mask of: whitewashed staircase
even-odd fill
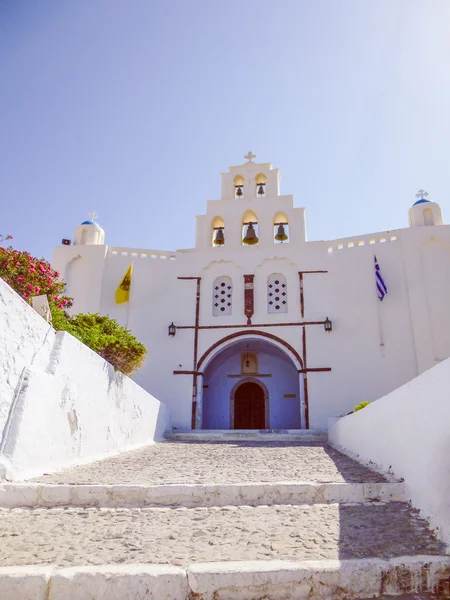
[[[213,432],[193,435],[183,431],[170,434],[172,441],[42,478],[36,482],[0,484],[0,585],[0,600],[195,600],[275,600],[375,598],[390,597],[450,598],[450,556],[405,501],[404,483],[375,474],[324,446],[322,431],[303,439],[298,432],[245,432],[235,435]],[[292,477],[296,472],[310,474],[310,481]]]

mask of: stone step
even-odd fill
[[[213,441],[238,441],[242,440],[262,442],[310,442],[325,443],[329,440],[327,432],[323,430],[279,429],[257,430],[184,430],[178,429],[165,432],[164,437],[169,440],[206,442]]]
[[[260,600],[265,597],[274,600],[294,599],[299,600],[341,600],[397,597],[403,600],[450,597],[450,558],[445,556],[407,556],[386,560],[375,559],[355,560],[326,560],[293,562],[277,561],[264,561],[193,563],[184,568],[165,565],[136,564],[132,565],[106,565],[60,568],[53,566],[0,567],[0,599],[5,600],[82,600],[89,598],[96,600],[209,600]]]
[[[404,502],[381,503],[291,505],[194,508],[136,508],[124,509],[86,508],[0,509],[0,565],[6,566],[54,564],[65,567],[69,566],[119,563],[124,564],[146,563],[185,566],[193,562],[252,561],[284,560],[288,561],[378,558],[386,560],[400,556],[417,555],[442,555],[446,553],[445,545],[438,541],[418,514]]]
[[[45,483],[121,485],[126,484],[145,485],[214,483],[219,484],[250,482],[274,482],[355,483],[384,482],[394,478],[374,472],[334,449],[322,443],[274,441],[263,442],[244,440],[231,441],[222,439],[218,441],[167,441],[127,452],[98,461],[69,468],[36,478],[35,481]]]
[[[294,482],[253,482],[244,484],[194,484],[144,485],[81,485],[30,483],[12,483],[0,484],[0,507],[6,508],[25,507],[101,507],[108,508],[181,506],[189,508],[202,507],[281,505],[287,504],[292,505],[331,503],[384,502],[406,500],[404,483],[328,483]]]

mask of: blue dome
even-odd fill
[[[94,222],[90,220],[87,220],[83,222],[82,221],[81,225],[96,225],[96,223],[94,223]]]
[[[427,203],[431,201],[428,200],[423,198],[421,199],[420,199],[413,204],[413,206],[423,203]]]

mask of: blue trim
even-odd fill
[[[88,220],[85,221],[80,224],[85,225],[94,225],[96,224],[92,221]]]
[[[419,200],[415,202],[413,206],[423,203],[431,202],[429,200],[423,199],[419,199]]]

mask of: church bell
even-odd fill
[[[259,240],[257,236],[254,228],[252,223],[248,223],[246,234],[243,240],[243,243],[247,245],[253,245],[257,244]]]
[[[289,238],[288,237],[285,232],[284,225],[285,224],[279,224],[278,227],[277,233],[275,236],[275,240],[282,242],[287,240]]]
[[[260,183],[258,190],[258,195],[260,195],[260,196],[264,195],[264,186],[261,184]]]
[[[242,186],[236,186],[236,196],[238,197],[242,197],[243,193],[242,188]]]
[[[215,232],[214,243],[214,245],[219,246],[224,245],[225,242],[224,237],[224,233],[223,228],[217,228]]]

